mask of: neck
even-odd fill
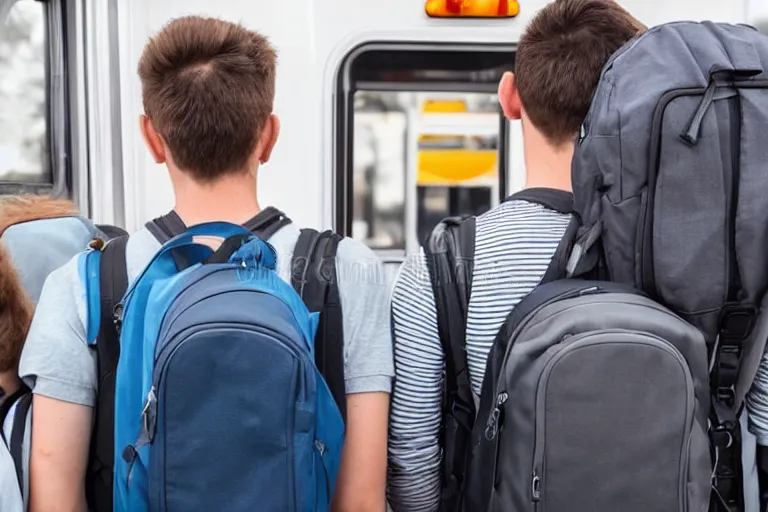
[[[19,379],[15,370],[7,372],[0,372],[0,386],[4,393],[4,399],[16,392],[20,388],[21,384]]]
[[[172,179],[175,196],[175,210],[187,226],[210,222],[222,221],[237,224],[243,224],[260,212],[256,189],[256,181],[253,175],[249,173],[230,174],[210,184],[200,184],[179,172],[172,172]]]
[[[526,188],[541,187],[570,191],[572,190],[571,179],[571,168],[574,148],[572,143],[567,143],[560,146],[553,146],[536,129],[524,130],[524,147],[526,171]]]

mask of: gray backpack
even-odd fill
[[[752,500],[754,478],[743,471],[742,452],[756,449],[742,443],[743,406],[765,348],[764,298],[768,279],[768,37],[745,25],[681,22],[657,26],[619,50],[606,65],[576,148],[573,164],[575,207],[581,221],[567,270],[574,275],[598,262],[606,279],[635,286],[700,330],[707,342],[710,372],[712,488],[710,510],[743,511]]]
[[[499,331],[487,363],[482,392],[466,448],[461,497],[464,511],[611,512],[758,512],[754,475],[743,474],[742,450],[754,452],[754,446],[743,446],[742,407],[765,348],[768,314],[763,314],[768,270],[768,38],[748,26],[710,23],[679,22],[655,27],[626,44],[606,63],[576,147],[573,163],[574,211],[572,222],[541,284],[514,308]],[[446,262],[458,254],[467,262],[466,221],[436,229],[431,246],[433,282],[462,284],[435,287],[437,304],[466,304],[465,268]]]

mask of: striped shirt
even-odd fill
[[[389,445],[389,475],[388,490],[390,505],[395,512],[437,511],[439,501],[441,455],[438,440],[441,417],[442,374],[444,365],[443,353],[438,334],[435,305],[423,251],[403,263],[396,281],[392,301],[393,331],[396,375],[393,393]],[[540,282],[570,220],[569,216],[523,200],[510,200],[477,218],[472,292],[468,309],[466,341],[469,371],[472,387],[479,396],[485,370],[486,360],[497,332],[513,307]]]

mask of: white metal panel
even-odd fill
[[[138,116],[142,110],[136,67],[146,39],[170,19],[187,14],[203,14],[240,22],[267,35],[279,51],[279,61],[275,110],[282,120],[281,135],[271,161],[260,171],[259,198],[263,205],[273,204],[282,208],[298,222],[315,227],[331,227],[333,210],[333,98],[338,67],[345,55],[360,44],[372,41],[516,42],[531,15],[548,2],[544,0],[521,0],[521,13],[517,18],[494,20],[429,19],[424,13],[422,0],[361,1],[357,0],[294,0],[288,5],[265,0],[167,0],[160,2],[149,0],[118,0],[120,8],[120,62],[126,214],[127,229],[135,229],[148,219],[172,207],[172,190],[164,167],[155,165],[143,145],[138,128]],[[746,5],[718,0],[633,0],[621,2],[631,12],[649,25],[677,19],[713,19],[736,22],[745,21]],[[519,130],[513,126],[512,160],[518,165],[521,160]],[[511,180],[514,186],[521,182],[520,169],[513,165]]]

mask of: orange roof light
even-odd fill
[[[519,14],[519,4],[517,0],[427,0],[426,5],[426,11],[429,17],[453,17],[486,18],[513,17]]]

